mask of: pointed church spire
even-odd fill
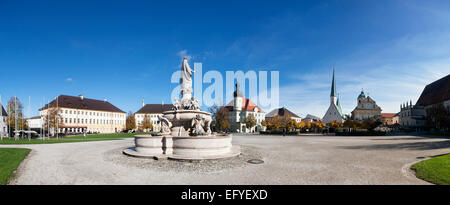
[[[336,97],[336,92],[335,77],[335,70],[333,66],[333,71],[332,84],[330,97]]]

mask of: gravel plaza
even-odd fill
[[[189,161],[157,160],[131,157],[123,154],[122,149],[133,146],[133,139],[129,138],[121,140],[51,144],[19,145],[0,145],[1,148],[9,147],[28,148],[33,149],[28,157],[22,162],[10,184],[23,184],[27,185],[44,184],[66,185],[77,184],[146,184],[150,185],[177,184],[187,185],[204,184],[217,184],[221,185],[236,184],[267,185],[290,184],[296,185],[333,184],[430,184],[415,177],[408,168],[414,163],[429,157],[450,153],[450,139],[431,137],[405,136],[348,137],[313,135],[290,136],[246,135],[233,134],[233,145],[239,145],[243,153],[238,157],[222,160]],[[247,163],[253,159],[260,159],[265,162],[261,164]]]

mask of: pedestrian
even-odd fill
[[[84,136],[84,140],[86,140],[86,131],[84,131],[83,138]]]

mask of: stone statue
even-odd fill
[[[210,128],[212,120],[213,119],[206,119],[204,123],[204,127],[206,131],[207,136],[208,135],[211,135],[212,131],[211,133],[211,128]]]
[[[193,90],[192,87],[192,73],[195,72],[195,71],[190,68],[187,58],[184,58],[183,61],[181,69],[180,80],[180,84],[182,99],[190,99],[192,95]]]
[[[193,97],[192,97],[190,101],[190,110],[200,110],[199,101]]]
[[[179,110],[184,109],[184,107],[179,99],[174,99],[173,106],[174,104],[175,110]]]
[[[163,134],[170,134],[171,132],[172,123],[166,118],[161,116],[158,116],[158,118],[161,123],[161,128],[160,132]]]
[[[191,124],[191,128],[192,126],[191,133],[193,135],[204,135],[205,133],[203,126],[204,126],[204,119],[199,115],[197,115],[192,119]]]

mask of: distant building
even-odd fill
[[[450,74],[426,86],[420,96],[419,99],[413,107],[411,100],[409,103],[404,103],[400,106],[401,110],[399,114],[400,120],[400,124],[405,127],[419,128],[425,126],[426,118],[430,115],[430,111],[434,106],[441,105],[446,109],[449,120],[450,118]]]
[[[143,102],[143,107],[134,114],[136,123],[136,128],[140,128],[139,127],[147,114],[153,126],[153,131],[159,131],[161,128],[161,123],[159,120],[158,116],[162,116],[163,114],[162,113],[166,111],[170,111],[176,108],[171,104],[163,104],[165,103],[159,104],[145,104],[145,106]]]
[[[40,116],[45,117],[48,111],[48,107],[53,108],[59,108],[60,110],[61,119],[64,125],[58,128],[58,132],[69,133],[95,132],[102,133],[110,133],[119,132],[125,129],[126,113],[110,103],[106,100],[98,100],[86,98],[82,95],[78,96],[79,97],[73,96],[61,95],[56,98],[58,99],[52,101],[47,105],[40,109]],[[54,132],[54,128],[50,128],[50,132]]]
[[[42,128],[43,124],[43,116],[33,116],[35,117],[28,118],[27,121],[28,127],[32,130],[38,130]]]
[[[3,107],[3,106],[0,105],[1,107],[0,125],[0,136],[5,136],[9,135],[6,133],[8,133],[7,126],[7,117],[8,117],[7,113]]]
[[[447,75],[447,76],[440,79],[426,86],[423,91],[416,104],[420,106],[423,106],[427,115],[428,115],[430,110],[433,106],[441,105],[446,109],[449,119],[450,117],[450,75]]]
[[[397,113],[381,113],[381,122],[385,125],[393,125],[399,123],[399,115],[398,117]]]
[[[412,105],[412,101],[409,102],[411,103],[404,103],[400,106],[401,110],[398,114],[399,118],[399,124],[404,127],[417,128],[423,127],[425,124],[425,113],[424,106],[418,105]]]
[[[328,124],[329,123],[335,121],[337,121],[343,123],[345,119],[345,117],[342,111],[342,108],[340,104],[339,98],[336,92],[335,72],[333,68],[333,73],[331,90],[330,99],[330,105],[328,109],[323,118],[324,123]]]
[[[233,101],[229,102],[224,108],[228,110],[229,114],[229,119],[230,127],[233,132],[255,132],[263,130],[263,125],[262,127],[261,122],[265,120],[265,112],[258,106],[250,100],[245,98],[242,94],[239,89],[239,84],[235,84],[236,88],[233,95],[234,96]],[[250,128],[246,127],[245,123],[247,119],[250,114],[254,116],[256,120],[256,126]]]
[[[302,120],[302,118],[297,115],[289,110],[283,107],[282,108],[278,108],[273,110],[267,114],[265,116],[265,120],[268,121],[274,117],[279,116],[281,117],[288,116],[292,119],[296,121],[297,122],[301,122]]]
[[[302,122],[306,123],[321,122],[322,122],[322,119],[318,117],[313,115],[307,114],[305,118],[302,119]]]
[[[382,110],[371,97],[365,95],[364,91],[362,90],[357,99],[357,104],[356,108],[352,111],[352,118],[353,120],[362,121],[367,119],[380,120],[381,120],[381,112]]]

